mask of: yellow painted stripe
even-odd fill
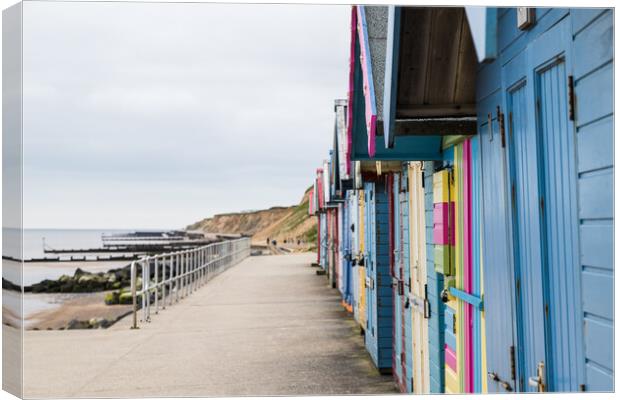
[[[459,382],[458,374],[455,372],[446,364],[445,367],[445,385],[446,391],[450,391],[452,393],[462,393]]]
[[[455,230],[455,250],[456,254],[455,259],[456,283],[456,288],[463,289],[463,279],[462,252],[463,254],[461,231],[461,201],[460,197],[461,185],[461,166],[460,164],[461,150],[460,146],[454,146],[454,166],[453,171],[454,183],[454,190],[451,191],[454,197],[455,207],[454,206],[455,214],[454,218]],[[457,313],[457,333],[456,337],[457,345],[456,351],[458,371],[458,392],[464,392],[464,376],[463,372],[464,363],[463,320],[462,316],[464,311],[463,302],[457,299],[456,301],[458,306],[456,307]]]
[[[449,189],[448,170],[443,170],[433,174],[433,202],[436,203],[449,202]]]

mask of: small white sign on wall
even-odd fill
[[[517,25],[520,30],[525,30],[529,28],[534,25],[535,21],[535,9],[527,7],[517,7]]]

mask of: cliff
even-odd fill
[[[199,230],[211,233],[242,234],[252,236],[253,242],[259,244],[265,244],[267,237],[271,240],[277,240],[279,244],[289,239],[295,241],[300,240],[305,243],[305,248],[314,248],[317,235],[317,229],[316,218],[308,216],[309,192],[308,188],[298,205],[286,207],[273,207],[263,210],[221,214],[214,215],[213,217],[207,218],[188,226],[187,230]]]

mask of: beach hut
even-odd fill
[[[427,257],[426,222],[424,170],[423,162],[416,161],[407,164],[406,169],[408,188],[406,193],[408,197],[408,236],[409,292],[410,314],[412,336],[407,345],[411,346],[410,354],[412,373],[411,391],[417,394],[430,393],[430,380],[429,331],[430,303],[428,299]],[[439,330],[434,330],[436,335]]]
[[[358,252],[356,257],[358,296],[355,304],[357,311],[357,320],[360,326],[361,331],[365,332],[367,320],[366,295],[366,261],[368,258],[365,241],[366,229],[366,204],[365,200],[366,196],[364,190],[357,190],[357,198],[358,210],[357,214],[358,222],[357,239],[358,243]]]
[[[366,297],[366,320],[365,343],[373,361],[378,369],[384,373],[390,373],[392,365],[392,341],[393,329],[392,294],[390,270],[388,206],[388,188],[384,178],[380,178],[375,181],[368,181],[364,183],[365,204],[365,228],[366,238],[365,243],[368,257],[365,262],[366,268]]]
[[[381,150],[387,154],[397,154],[401,159],[426,161],[433,184],[424,188],[423,164],[415,164],[415,186],[409,189],[416,200],[409,208],[414,211],[409,228],[415,236],[409,244],[415,268],[411,268],[410,301],[415,305],[411,313],[413,333],[411,340],[413,370],[422,371],[413,379],[412,390],[418,393],[431,392],[484,392],[486,387],[484,356],[483,313],[480,288],[482,284],[479,259],[474,259],[474,251],[480,243],[471,220],[477,216],[475,174],[472,179],[472,146],[477,149],[477,127],[475,82],[477,58],[465,8],[428,8],[390,7],[388,11],[386,43],[386,59],[383,86],[383,122],[377,130],[383,141]],[[452,173],[464,180],[451,199],[449,190]],[[420,267],[422,259],[426,265]]]
[[[496,10],[497,36],[493,45],[495,57],[493,61],[479,67],[477,85],[477,96],[482,165],[483,221],[483,256],[485,265],[496,267],[485,269],[485,308],[487,312],[487,336],[494,346],[488,350],[489,385],[496,391],[507,391],[507,384],[517,391],[607,391],[613,388],[613,359],[608,349],[613,347],[613,238],[613,150],[613,9],[508,8]]]
[[[371,64],[385,55],[385,35],[387,12],[387,7],[352,7],[351,22],[351,33],[348,124],[347,128],[348,148],[347,155],[351,161],[355,161],[355,187],[363,189],[363,198],[360,202],[364,217],[363,264],[365,295],[363,302],[365,306],[365,340],[366,346],[375,364],[380,371],[387,373],[392,370],[394,325],[392,277],[391,272],[390,234],[391,226],[389,218],[390,201],[392,188],[388,180],[391,173],[400,171],[401,163],[373,154],[374,145],[367,139],[375,134],[377,101],[374,91],[375,79],[383,79],[382,74],[371,75],[379,66]]]
[[[613,159],[611,150],[613,109],[612,85],[613,55],[612,49],[613,11],[602,9],[465,8],[393,8],[389,11],[383,103],[384,149],[375,148],[375,155],[391,149],[411,160],[438,160],[425,168],[433,177],[433,231],[426,243],[432,245],[433,268],[442,279],[429,279],[428,287],[443,280],[442,296],[446,302],[441,335],[434,341],[433,310],[442,313],[442,305],[435,306],[431,289],[430,354],[440,345],[439,380],[431,358],[431,391],[468,392],[611,390],[614,370],[609,353],[598,350],[613,345],[612,285],[612,183]],[[419,145],[412,151],[401,139],[417,140]]]
[[[401,171],[390,174],[388,178],[391,188],[390,193],[390,209],[389,218],[390,224],[391,270],[393,294],[393,363],[392,368],[396,384],[402,392],[411,392],[413,388],[413,371],[412,356],[413,352],[412,333],[411,293],[412,283],[410,276],[410,247],[409,224],[409,193],[407,168],[408,163],[402,163]]]

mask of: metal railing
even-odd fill
[[[250,255],[250,238],[239,239],[214,243],[194,249],[185,250],[145,257],[131,263],[131,291],[133,307],[133,329],[138,328],[138,303],[141,302],[142,316],[140,322],[150,322],[152,306],[156,315],[160,308],[164,309],[169,306],[192,293],[215,276],[244,259]],[[140,272],[140,282],[138,278],[138,272]]]

